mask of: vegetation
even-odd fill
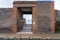
[[[60,29],[56,29],[56,33],[60,33]]]

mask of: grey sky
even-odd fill
[[[12,3],[14,2],[11,0],[0,0],[0,8],[4,8],[11,7],[14,5]]]

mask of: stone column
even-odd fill
[[[37,14],[36,13],[36,6],[33,6],[32,9],[32,17],[33,23],[32,21],[33,28],[32,26],[33,32],[33,33],[37,33],[37,29],[36,18]]]
[[[55,33],[55,15],[54,6],[54,2],[51,2],[50,8],[51,12],[50,17],[51,23],[50,21],[51,26],[50,24],[51,28],[51,33]]]
[[[15,6],[13,6],[13,14],[12,19],[13,17],[14,22],[12,26],[12,32],[16,33],[18,31],[17,26],[17,7]]]

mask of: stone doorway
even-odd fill
[[[29,2],[25,2],[25,1],[16,1],[13,3],[13,16],[12,17],[14,19],[14,24],[12,25],[12,32],[17,32],[23,28],[19,29],[17,24],[20,24],[16,22],[19,20],[19,18],[20,18],[20,20],[23,20],[22,14],[23,14],[21,10],[20,11],[18,10],[19,8],[28,7],[29,8],[29,7],[32,7],[32,31],[33,33],[40,33],[41,31],[38,30],[41,29],[41,27],[43,26],[43,29],[45,29],[45,27],[43,25],[45,25],[43,24],[45,22],[46,25],[46,22],[44,20],[45,20],[45,16],[48,17],[48,19],[51,20],[49,21],[50,24],[48,26],[50,26],[50,30],[52,30],[49,32],[54,33],[55,32],[55,13],[54,13],[55,11],[54,11],[54,2],[41,2],[39,3],[39,2],[34,2],[33,0],[32,2],[29,1]],[[39,26],[37,20],[38,20],[38,18],[40,18],[40,17],[42,18],[43,17],[43,20],[44,22],[41,23],[43,24],[42,26],[41,25]],[[23,25],[23,21],[20,22],[22,24],[21,26]],[[39,20],[39,24],[40,24],[40,20]],[[20,12],[20,15],[19,15],[19,12]],[[43,31],[42,33],[46,31]],[[46,4],[48,4],[47,6]],[[48,9],[46,7],[48,7]],[[47,9],[46,11],[45,9]],[[41,9],[41,8],[43,8]],[[47,13],[45,14],[45,13]],[[48,13],[50,13],[48,14]],[[38,16],[40,16],[38,17]],[[49,29],[47,28],[49,30]],[[46,15],[47,14],[47,15]],[[19,17],[20,16],[20,17]],[[41,19],[42,20],[42,19]],[[22,23],[21,22],[22,22]],[[47,24],[48,24],[48,23]],[[39,27],[40,27],[40,28]]]
[[[32,11],[32,28],[31,31],[34,33],[34,32],[36,32],[37,29],[37,27],[35,23],[36,21],[35,21],[37,15],[36,15],[36,2],[14,2],[14,4],[13,4],[13,16],[12,17],[14,20],[15,23],[12,25],[12,32],[15,33],[19,32],[19,30],[22,30],[23,29],[23,27],[20,28],[18,27],[18,23],[20,26],[23,26],[23,22],[25,19],[23,19],[23,14],[28,14],[24,12],[24,13],[23,12],[22,10],[26,11],[27,10],[27,11]],[[19,19],[20,18],[21,21],[20,23],[18,21]],[[31,12],[28,13],[31,14]],[[26,8],[26,9],[25,9]],[[19,13],[20,13],[20,14]],[[22,20],[23,20],[23,21]],[[22,22],[22,23],[21,22]],[[25,22],[24,23],[25,23]],[[20,24],[21,23],[21,24]]]
[[[24,33],[29,33],[30,32],[31,34],[32,30],[32,7],[18,7],[17,10],[18,8],[18,13],[17,22],[18,32],[19,34]]]

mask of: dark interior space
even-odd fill
[[[32,11],[27,11],[29,12],[23,12],[23,14],[32,14]]]
[[[60,21],[56,21],[55,26],[55,31],[56,33],[60,33]]]
[[[22,13],[23,11],[23,14],[32,14],[32,7],[18,7],[18,11],[19,9]]]

